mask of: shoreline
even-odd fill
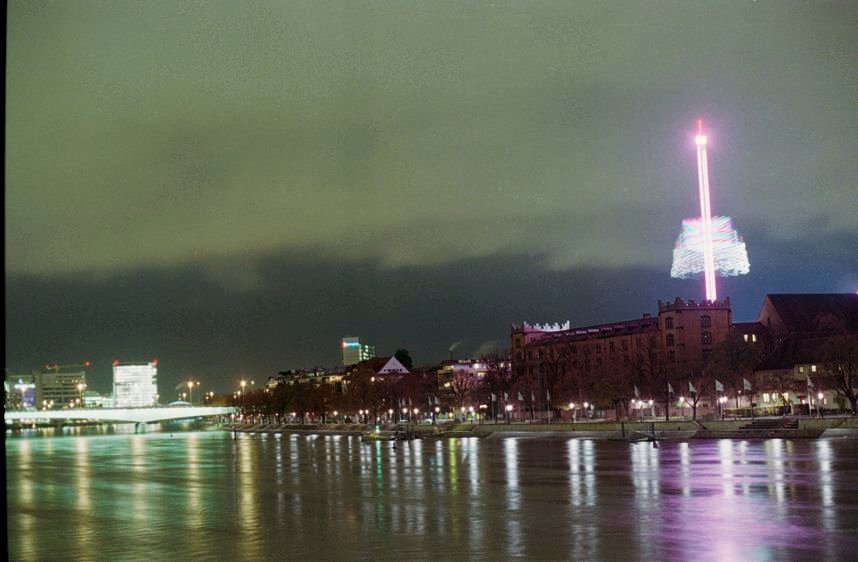
[[[398,430],[411,432],[422,438],[446,438],[467,437],[490,438],[563,438],[576,437],[599,440],[626,441],[680,441],[715,439],[806,439],[837,438],[858,439],[858,418],[850,417],[824,419],[812,418],[788,418],[782,421],[792,422],[793,427],[769,427],[745,428],[755,420],[720,420],[700,422],[683,421],[629,422],[597,422],[538,424],[504,423],[424,425],[408,425],[382,424],[379,430],[387,432]],[[295,435],[349,435],[358,436],[374,431],[376,425],[354,424],[299,425],[295,424],[246,424],[221,426],[221,430],[247,434],[263,433]]]

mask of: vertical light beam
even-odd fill
[[[706,300],[713,301],[717,299],[715,276],[714,253],[712,234],[712,223],[708,177],[707,152],[706,153],[707,138],[703,133],[702,120],[698,120],[698,133],[695,139],[697,150],[698,178],[701,213],[701,219],[703,230],[704,270]]]

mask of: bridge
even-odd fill
[[[172,420],[228,415],[237,412],[238,408],[226,406],[181,406],[177,407],[112,408],[66,409],[61,410],[5,411],[4,416],[6,423],[17,421],[30,422],[48,420],[90,420],[106,422],[126,422],[139,424],[154,423]]]

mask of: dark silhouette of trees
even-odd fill
[[[824,358],[824,367],[827,383],[836,390],[837,394],[848,400],[852,415],[858,414],[858,334],[835,336],[826,343],[823,354]]]

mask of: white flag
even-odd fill
[[[634,387],[634,394],[636,398],[639,398],[640,395],[638,387],[635,384]]]
[[[517,397],[518,401],[524,401],[524,399],[520,391],[519,390]]]
[[[696,390],[692,383],[689,380],[688,384],[690,393],[695,394],[696,394]]]
[[[716,379],[715,380],[715,387],[717,392],[723,392],[724,390],[723,384],[721,383]]]
[[[547,391],[546,392],[547,401],[550,401],[551,399],[550,393],[551,392]]]
[[[673,389],[671,384],[669,382],[668,384],[668,390],[669,394],[674,394],[674,389]]]
[[[815,388],[810,378],[809,379],[809,375],[807,375],[807,386],[809,389],[813,389]]]
[[[492,402],[495,402],[497,398],[495,394],[493,393],[491,393],[491,398]]]
[[[743,377],[743,385],[745,390],[750,391],[752,390],[752,386],[750,381]]]
[[[535,397],[533,391],[531,393],[531,402],[535,402]]]
[[[504,392],[504,400],[505,402],[509,400],[508,395],[508,393],[506,392]]]

